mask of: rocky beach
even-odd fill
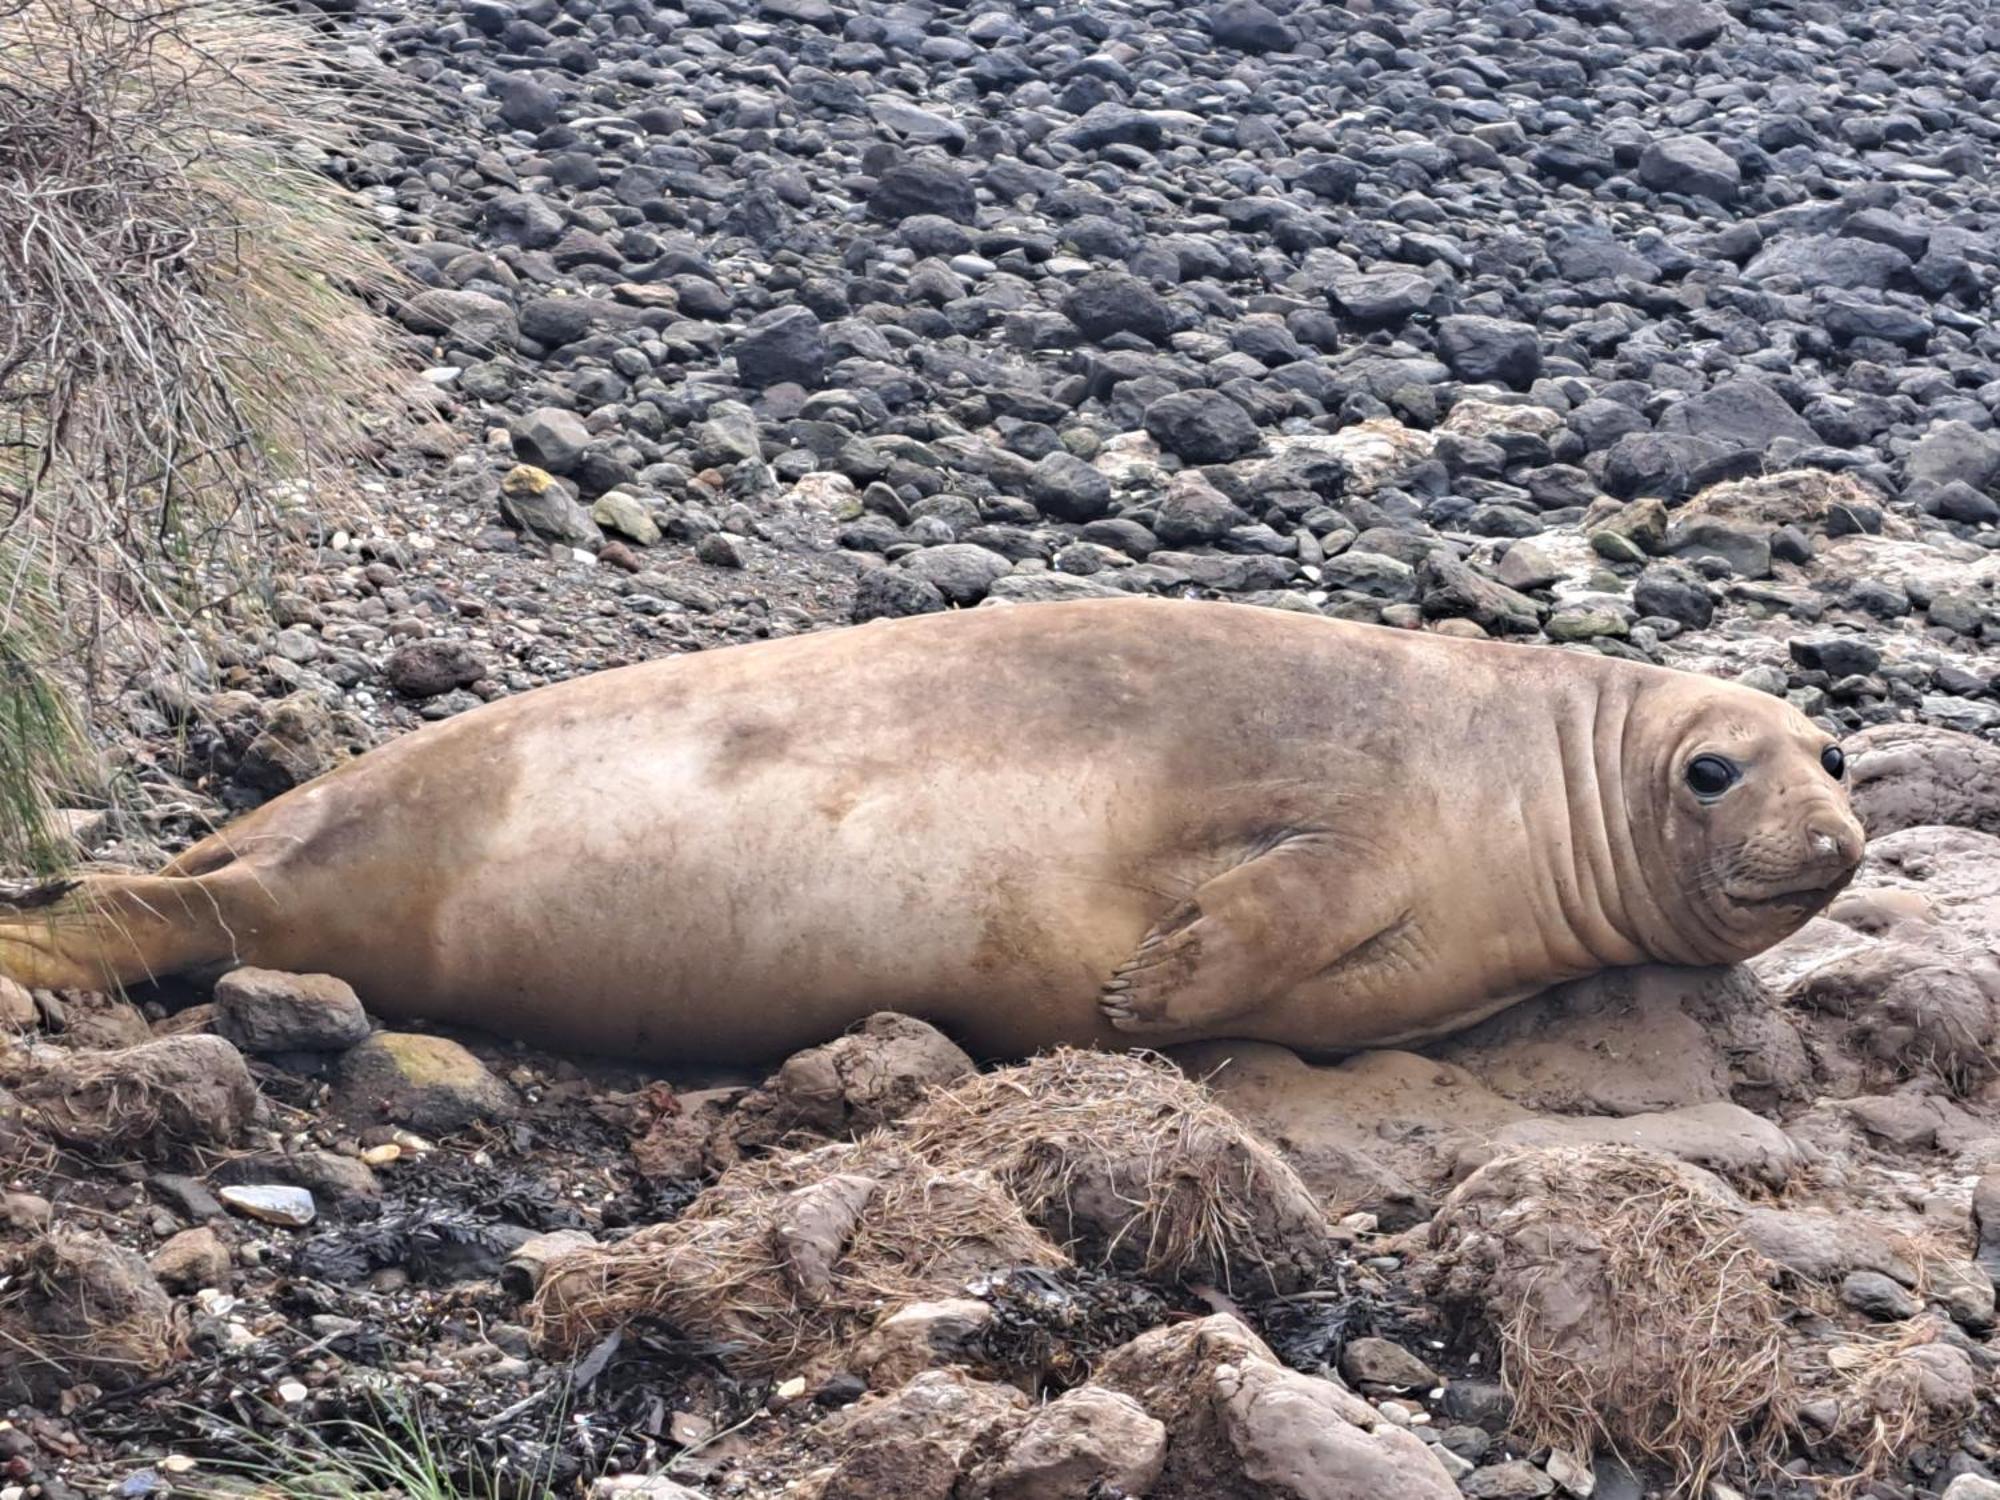
[[[1987,7],[1635,0],[884,4],[828,0],[337,0],[309,13],[330,46],[380,67],[391,110],[327,170],[368,202],[410,284],[393,312],[435,410],[359,480],[366,509],[305,497],[267,616],[228,623],[203,659],[128,675],[115,699],[130,806],[67,813],[80,861],[147,866],[250,808],[413,728],[556,680],[658,656],[930,612],[1125,595],[1203,599],[1674,666],[1780,695],[1839,736],[1870,852],[1855,885],[1794,938],[1736,969],[1618,969],[1538,996],[1441,1042],[1332,1059],[1219,1042],[1155,1057],[974,1058],[923,1022],[891,1015],[766,1068],[706,1074],[544,1054],[496,1037],[384,1029],[337,979],[251,970],[109,996],[0,989],[0,1500],[219,1494],[881,1500],[1448,1500],[2000,1497],[2000,1078],[2000,424],[1999,13]]]

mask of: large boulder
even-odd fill
[[[601,533],[571,493],[550,472],[530,464],[519,464],[510,469],[501,482],[500,507],[504,518],[516,528],[541,541],[561,543],[593,551],[603,543]]]
[[[521,461],[558,475],[569,474],[575,469],[592,441],[592,436],[582,417],[572,411],[554,407],[539,407],[517,417],[508,425],[514,449]]]
[[[1103,339],[1119,333],[1128,333],[1163,344],[1174,327],[1173,309],[1146,283],[1125,272],[1106,270],[1091,273],[1080,280],[1061,305],[1063,313],[1087,338]]]
[[[1193,464],[1216,464],[1228,462],[1254,449],[1258,441],[1257,427],[1247,412],[1229,397],[1214,391],[1188,391],[1165,396],[1146,407],[1143,419],[1147,433],[1166,450]]]
[[[1289,50],[1298,44],[1298,33],[1276,13],[1258,0],[1223,0],[1209,14],[1208,22],[1211,35],[1219,46],[1251,52],[1280,52]]]
[[[811,388],[819,384],[832,356],[818,318],[807,308],[795,304],[772,310],[752,322],[734,346],[738,379],[743,385],[757,389],[788,382]]]
[[[1659,421],[1659,431],[1714,440],[1734,450],[1763,451],[1782,436],[1810,445],[1819,442],[1813,429],[1772,386],[1751,378],[1740,378],[1720,383],[1709,390],[1686,399],[1669,408]]]
[[[1854,809],[1872,838],[1928,824],[1948,824],[2000,835],[2000,746],[1961,732],[1919,723],[1894,723],[1869,727],[1843,742]]]
[[[1729,21],[1729,14],[1723,6],[1707,0],[1611,0],[1610,7],[1617,21],[1633,34],[1642,46],[1667,48],[1677,52],[1695,51],[1709,46],[1721,36]]]

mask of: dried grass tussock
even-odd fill
[[[716,1347],[735,1372],[753,1377],[788,1372],[847,1343],[886,1308],[962,1285],[985,1272],[1020,1266],[1061,1266],[1067,1262],[986,1173],[944,1172],[871,1141],[741,1163],[700,1196],[679,1219],[642,1230],[613,1246],[579,1251],[554,1262],[533,1305],[534,1326],[545,1347],[572,1354],[632,1320],[651,1316]]]
[[[164,1368],[181,1351],[181,1335],[170,1300],[139,1256],[96,1235],[70,1230],[41,1236],[14,1254],[0,1269],[0,1369],[9,1370],[31,1390],[62,1387],[86,1380],[106,1385],[135,1382]]]
[[[0,0],[0,870],[56,871],[66,860],[48,828],[48,809],[65,798],[108,794],[88,751],[106,664],[159,666],[182,658],[161,636],[198,634],[210,611],[253,609],[287,552],[286,512],[308,479],[315,512],[356,509],[347,471],[425,405],[380,304],[402,292],[369,208],[320,168],[357,145],[357,121],[411,116],[408,89],[393,97],[300,15],[248,0]]]
[[[1324,1212],[1294,1170],[1197,1084],[1166,1063],[1133,1055],[1062,1049],[1022,1066],[981,1074],[935,1094],[902,1123],[903,1138],[912,1150],[932,1161],[993,1172],[1033,1221],[1082,1257],[1158,1281],[1209,1281],[1256,1296],[1308,1286],[1327,1264]]]
[[[357,107],[382,102],[354,91],[360,80],[301,18],[246,0],[6,0],[0,7],[0,371],[0,408],[9,423],[8,497],[18,503],[66,508],[41,517],[68,538],[134,546],[189,524],[188,508],[207,506],[209,521],[254,498],[271,472],[359,451],[395,368],[390,327],[356,297],[398,285],[364,207],[313,164],[353,145]]]
[[[1853,1474],[1829,1488],[1834,1496],[1856,1493],[1876,1477],[1888,1473],[1919,1446],[1946,1444],[1976,1411],[1979,1380],[1964,1353],[1940,1341],[1947,1332],[1943,1319],[1929,1313],[1892,1329],[1847,1333],[1838,1341],[1812,1347],[1799,1362],[1801,1385],[1832,1398],[1839,1416],[1825,1440],[1851,1462]]]
[[[1691,1495],[1724,1466],[1755,1469],[1770,1459],[1793,1420],[1798,1392],[1789,1364],[1775,1267],[1740,1238],[1736,1203],[1705,1174],[1667,1158],[1618,1146],[1512,1152],[1478,1171],[1453,1193],[1433,1224],[1433,1243],[1445,1247],[1443,1292],[1450,1301],[1476,1306],[1492,1325],[1500,1347],[1502,1377],[1516,1400],[1515,1428],[1529,1444],[1586,1456],[1599,1448],[1667,1464]]]
[[[838,1348],[885,1310],[903,1302],[951,1295],[985,1271],[1086,1260],[1130,1267],[1164,1279],[1257,1279],[1266,1287],[1299,1285],[1331,1252],[1325,1221],[1297,1176],[1194,1084],[1164,1063],[1137,1057],[1064,1051],[936,1090],[911,1116],[851,1143],[741,1162],[695,1200],[682,1218],[555,1262],[532,1308],[538,1334],[551,1349],[573,1352],[636,1317],[661,1317],[688,1335],[732,1347],[731,1364],[747,1374],[789,1370]]]
[[[0,1051],[0,1084],[14,1090],[25,1123],[68,1147],[98,1153],[132,1151],[165,1156],[186,1148],[224,1148],[236,1142],[256,1112],[258,1093],[240,1054],[222,1038],[206,1035],[161,1038],[128,1048],[98,1052],[77,1052],[41,1046],[20,1046]]]

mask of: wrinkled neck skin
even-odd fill
[[[1562,767],[1562,814],[1566,819],[1567,845],[1551,850],[1561,933],[1550,949],[1558,951],[1563,934],[1579,949],[1583,967],[1597,968],[1651,961],[1687,965],[1734,963],[1754,952],[1722,924],[1704,886],[1727,864],[1719,852],[1677,847],[1670,799],[1689,736],[1695,732],[1655,684],[1623,673],[1588,676],[1575,685],[1576,698],[1554,717]]]

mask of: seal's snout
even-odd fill
[[[1858,823],[1850,814],[1827,812],[1815,816],[1809,821],[1807,831],[1807,847],[1815,864],[1849,873],[1860,864],[1864,849],[1864,834]]]

